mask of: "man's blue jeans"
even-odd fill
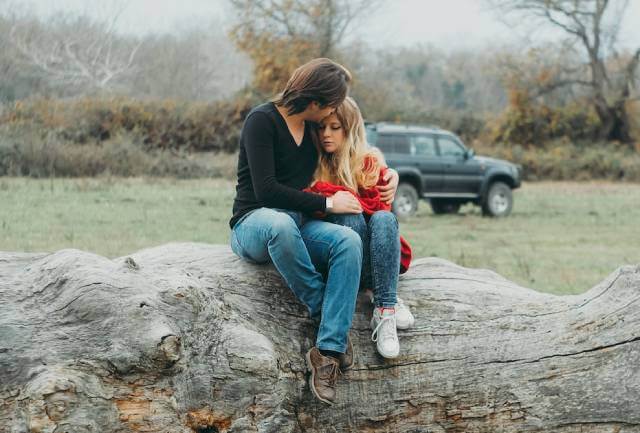
[[[359,235],[350,228],[319,220],[309,219],[298,212],[279,209],[259,208],[243,216],[232,229],[231,248],[239,256],[251,262],[264,263],[271,261],[299,300],[305,304],[312,318],[321,320],[315,345],[320,349],[345,353],[346,341],[354,313],[362,263],[362,244]]]

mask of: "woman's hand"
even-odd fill
[[[378,186],[378,189],[380,193],[380,198],[382,202],[389,204],[393,202],[398,185],[399,181],[399,177],[398,173],[394,169],[388,168],[383,176],[383,180],[387,182],[386,185]]]
[[[332,196],[333,206],[331,209],[328,209],[328,213],[341,214],[357,214],[362,213],[362,209],[360,203],[354,196],[354,195],[347,191],[338,191]]]

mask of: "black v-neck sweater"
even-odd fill
[[[260,207],[279,208],[302,211],[308,213],[325,210],[325,196],[300,191],[310,185],[318,160],[318,152],[312,139],[313,127],[309,122],[305,123],[303,140],[299,146],[295,142],[282,116],[278,111],[274,103],[270,102],[256,107],[249,113],[242,128],[237,173],[238,177],[230,227],[232,228],[243,215],[252,210]]]

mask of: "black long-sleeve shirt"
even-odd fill
[[[245,213],[260,207],[281,208],[306,212],[325,211],[326,199],[321,195],[300,191],[310,185],[318,160],[318,154],[312,138],[313,128],[310,123],[305,124],[304,137],[299,147],[295,142],[282,116],[278,111],[274,103],[270,102],[254,108],[246,118],[241,132],[239,157],[237,170],[238,178],[230,227],[233,228],[236,223]]]

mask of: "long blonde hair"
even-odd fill
[[[326,153],[318,142],[319,160],[318,166],[314,174],[314,181],[323,181],[346,187],[356,192],[360,188],[367,189],[377,185],[381,166],[385,166],[384,157],[378,150],[369,146],[367,142],[364,121],[360,111],[356,103],[351,97],[347,97],[337,108],[335,113],[343,129],[344,139],[342,146],[332,153]]]

